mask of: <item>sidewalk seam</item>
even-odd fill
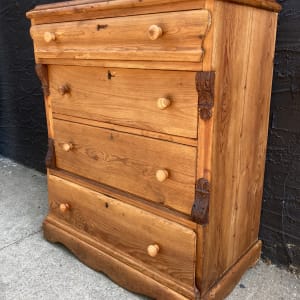
[[[41,232],[42,230],[43,229],[38,229],[40,230],[31,233],[18,240],[15,241],[1,248],[0,249],[0,253],[2,250],[6,250],[5,249],[10,247],[11,246],[21,242],[26,239],[31,237],[32,236],[37,234]]]

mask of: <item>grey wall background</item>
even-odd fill
[[[293,270],[300,270],[300,0],[282,0],[283,9],[279,17],[271,110],[266,169],[260,237],[263,241],[263,257],[270,259],[274,263],[286,265]],[[39,82],[35,74],[32,43],[29,33],[29,22],[25,17],[25,13],[36,5],[44,3],[59,2],[52,0],[0,0],[0,153],[29,167],[44,171],[44,160],[47,144],[47,133],[42,93]]]

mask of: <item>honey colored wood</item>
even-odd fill
[[[170,70],[193,71],[201,71],[203,66],[201,62],[193,63],[195,62],[165,62],[163,63],[155,61],[135,61],[113,60],[96,60],[88,59],[90,60],[82,59],[75,59],[77,60],[69,59],[58,59],[36,58],[36,62],[43,64],[55,65],[84,66],[96,66],[108,68],[115,68],[138,69],[165,70]]]
[[[76,20],[92,19],[102,17],[111,17],[133,15],[144,14],[167,11],[178,11],[203,8],[209,0],[160,0],[146,0],[142,1],[138,0],[127,0],[99,1],[95,0],[85,1],[78,0],[80,1],[71,1],[46,5],[39,5],[33,10],[27,13],[27,17],[31,19],[34,24],[40,24],[60,22]],[[234,2],[238,4],[252,6],[277,12],[281,11],[281,7],[276,0],[212,0],[215,1],[221,1]]]
[[[211,182],[211,178],[212,150],[212,143],[214,123],[214,118],[210,118],[209,120],[202,120],[199,114],[198,129],[198,140],[201,144],[197,149],[197,178],[204,178]],[[195,276],[197,285],[202,289],[202,284],[204,273],[204,246],[205,240],[204,236],[205,226],[197,225],[197,230],[196,271]],[[214,38],[214,32],[215,22],[213,21],[207,34],[203,44],[203,48],[205,52],[205,55],[203,61],[202,71],[208,72],[212,71],[212,57],[213,53],[212,49],[214,44],[213,36]],[[205,0],[205,9],[209,10],[213,14],[216,0]],[[214,116],[214,107],[211,112]],[[200,294],[203,294],[202,290]]]
[[[198,97],[195,87],[195,72],[188,72],[147,70],[89,67],[63,66],[49,65],[49,71],[50,89],[53,112],[61,114],[132,127],[152,131],[192,138],[197,138],[197,131]],[[70,92],[61,96],[61,86],[68,86]]]
[[[204,229],[204,249],[198,253],[203,259],[203,272],[198,282],[198,287],[205,293],[238,259],[250,246],[257,241],[261,205],[268,121],[276,28],[277,14],[245,6],[238,6],[231,3],[220,2],[215,4],[214,16],[218,21],[214,26],[214,34],[213,63],[212,68],[216,70],[214,121],[211,176],[212,189],[209,213],[209,224]]]
[[[47,114],[50,136],[54,142],[55,153],[48,162],[50,212],[44,223],[45,236],[50,241],[63,243],[84,263],[106,274],[125,288],[158,299],[225,299],[245,271],[257,261],[261,247],[258,236],[271,87],[277,15],[280,6],[273,0],[115,0],[108,1],[76,0],[72,2],[41,6],[26,15],[31,18],[36,62],[48,65],[40,68],[45,98],[51,110]]]
[[[281,10],[281,5],[276,1],[278,0],[218,0],[216,1],[230,2],[242,5],[252,6],[257,8],[278,12]]]
[[[213,50],[212,52],[213,42],[213,36],[215,23],[214,20],[211,24],[209,29],[203,42],[203,46],[202,47],[205,54],[203,58],[202,65],[202,71],[208,71],[206,72],[212,71],[212,58]],[[205,3],[205,9],[206,9],[212,13],[213,11],[214,13],[214,8],[216,1],[217,0],[206,0]]]
[[[135,15],[142,15],[151,13],[166,12],[200,9],[204,8],[205,0],[164,0],[160,1],[154,0],[146,0],[142,1],[136,0],[115,0],[113,1],[96,1],[76,4],[76,1],[69,1],[61,5],[58,3],[52,4],[48,7],[43,5],[39,5],[33,10],[27,13],[27,17],[31,19],[32,24],[41,24],[54,23],[78,20],[84,20],[111,17],[115,17]]]
[[[211,290],[200,298],[206,300],[210,300],[225,299],[239,282],[242,276],[248,269],[256,264],[260,257],[261,251],[261,241],[258,241],[248,250],[246,254],[241,257],[235,264],[235,265],[228,270],[221,278],[218,283],[217,283],[210,289]]]
[[[82,232],[87,234],[100,242],[105,242],[112,245],[125,254],[134,258],[142,264],[146,264],[158,272],[162,272],[164,276],[168,276],[174,280],[191,287],[194,287],[195,257],[195,233],[189,229],[177,224],[166,220],[147,212],[75,184],[50,175],[48,181],[50,214],[65,222],[74,228]],[[66,204],[71,208],[61,212],[61,206]],[[149,245],[154,243],[154,245],[149,249]],[[177,239],[183,241],[178,244]]]
[[[187,146],[109,130],[54,119],[56,162],[57,167],[90,179],[112,186],[116,186],[120,189],[179,211],[190,215],[194,199],[195,166],[196,158],[196,148]],[[165,169],[169,171],[170,177],[163,182],[159,182],[156,178],[156,170]],[[72,151],[66,152],[61,147],[66,143],[72,143],[74,146]],[[181,201],[183,197],[186,201]]]
[[[62,243],[85,264],[98,271],[103,272],[120,285],[131,291],[141,294],[148,295],[156,299],[178,300],[197,299],[199,294],[197,289],[188,289],[165,277],[161,277],[158,273],[154,273],[149,269],[137,263],[129,257],[126,257],[111,246],[98,242],[84,234],[67,226],[51,216],[48,216],[43,225],[44,235],[47,240],[54,243]],[[117,268],[118,272],[114,272]]]
[[[81,8],[88,9],[94,7],[100,8],[103,10],[109,10],[117,8],[126,9],[132,7],[136,9],[140,7],[154,6],[158,4],[161,5],[165,4],[172,5],[185,1],[186,0],[146,0],[142,1],[130,0],[113,0],[108,2],[105,0],[75,0],[71,1],[67,1],[50,4],[44,4],[36,6],[34,9],[27,13],[27,16],[31,17],[47,9],[55,10],[60,9],[56,11],[62,14],[66,14],[64,10],[63,12],[60,8],[76,7],[78,10],[78,5],[85,5],[90,4],[90,6],[81,6]],[[49,14],[49,11],[47,11],[46,14]]]
[[[202,58],[202,50],[201,45],[210,24],[210,13],[206,10],[193,10],[193,11],[165,13],[115,18],[59,23],[36,25],[31,27],[30,32],[34,41],[36,58],[60,58],[83,59],[107,59],[130,60],[178,61],[183,61],[200,62]],[[148,28],[154,24],[158,24],[162,28],[163,34],[159,39],[152,41],[148,35]],[[44,35],[46,31],[55,34],[55,40],[50,43],[44,42]]]
[[[168,282],[166,278],[160,278],[158,274],[152,275],[150,270],[141,268],[141,265],[135,265],[133,261],[126,260],[127,258],[123,256],[111,247],[107,247],[105,244],[96,242],[92,239],[71,228],[66,226],[49,215],[44,223],[44,235],[49,241],[62,243],[66,246],[84,263],[98,271],[103,272],[120,285],[131,291],[149,296],[160,300],[169,299],[201,299],[205,300],[212,299],[223,299],[228,295],[245,271],[256,263],[260,255],[261,243],[259,242],[253,245],[250,249],[222,278],[219,283],[214,286],[209,293],[200,298],[199,293],[196,288],[194,291],[182,290],[182,287]],[[114,271],[117,266],[118,272]],[[168,288],[169,284],[173,288]],[[164,284],[159,283],[164,281]]]
[[[48,175],[52,175],[66,180],[82,186],[89,189],[122,201],[129,204],[149,212],[166,219],[177,223],[182,225],[195,231],[197,230],[197,225],[191,220],[190,216],[188,216],[172,209],[165,207],[163,207],[159,204],[152,202],[150,202],[142,198],[127,193],[117,189],[88,179],[71,173],[63,170],[53,169],[48,169]]]
[[[198,143],[197,139],[193,139],[176,136],[173,136],[161,133],[153,132],[131,127],[121,126],[114,124],[97,121],[92,120],[78,117],[71,116],[55,113],[53,113],[53,117],[56,119],[74,122],[75,123],[79,123],[89,125],[95,127],[99,127],[109,129],[116,131],[129,133],[137,135],[144,136],[152,138],[164,140],[180,144],[192,146],[196,147]]]
[[[52,105],[51,100],[49,94],[49,81],[48,66],[46,65],[40,64],[36,64],[35,68],[37,76],[41,82],[42,90],[43,88],[44,103],[46,116],[48,133],[48,138],[49,138],[53,139],[54,135],[53,128],[53,116]]]

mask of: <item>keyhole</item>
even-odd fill
[[[107,73],[107,77],[110,81],[114,76],[115,78],[115,74],[111,73],[110,69]]]
[[[97,24],[97,28],[96,26],[98,32],[99,31],[102,29],[105,29],[109,26],[107,24],[101,25],[102,24]]]

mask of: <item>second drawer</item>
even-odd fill
[[[54,119],[56,163],[57,167],[79,175],[120,189],[187,214],[190,214],[194,199],[195,189],[196,147],[183,145],[105,129]]]
[[[195,72],[175,71],[145,70],[91,67],[49,65],[49,71],[50,89],[53,111],[57,113],[106,122],[158,132],[191,138],[197,138],[198,95],[195,84]]]

